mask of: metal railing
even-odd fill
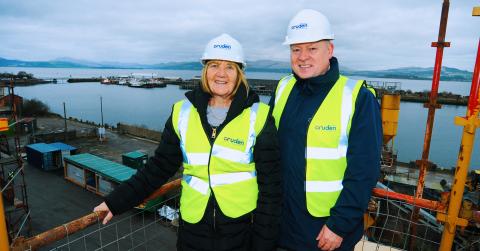
[[[443,232],[448,231],[453,232],[455,236],[454,242],[452,250],[480,250],[480,229],[472,221],[465,227],[453,227],[446,226],[437,219],[445,213],[447,205],[438,201],[433,201],[402,194],[396,193],[381,183],[377,183],[377,188],[374,189],[368,212],[364,217],[366,225],[364,236],[365,237],[357,246],[356,250],[380,250],[393,248],[401,250],[439,250]],[[414,218],[415,214],[414,208],[420,208],[418,220]],[[416,234],[411,233],[412,225],[417,229]],[[368,243],[368,248],[362,249],[364,243]],[[412,249],[412,242],[414,249]]]
[[[29,238],[18,237],[10,246],[11,251],[30,250],[150,250],[171,250],[175,248],[175,241],[171,240],[176,237],[176,231],[178,224],[178,217],[177,210],[179,203],[179,194],[177,193],[168,198],[150,206],[137,211],[114,217],[112,221],[106,225],[102,225],[102,220],[107,216],[105,212],[98,213],[94,212],[72,221]],[[174,191],[180,187],[180,178],[166,184],[160,188],[147,198],[145,202],[151,201]]]

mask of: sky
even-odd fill
[[[357,70],[375,70],[414,66],[433,67],[435,60],[435,48],[431,47],[431,42],[437,41],[442,4],[443,0],[295,0],[235,0],[227,1],[201,0],[177,0],[173,1],[151,0],[122,1],[116,0],[22,0],[0,0],[0,57],[30,61],[44,61],[67,58],[97,62],[113,62],[151,64],[169,62],[198,61],[208,40],[227,32],[243,45],[247,61],[266,60],[289,61],[289,48],[282,44],[290,20],[300,9],[309,8],[321,11],[329,18],[335,35],[334,54],[339,60],[341,67]],[[480,5],[479,0],[451,0],[446,38],[451,44],[451,48],[445,48],[443,65],[473,71],[480,33],[480,17],[472,17],[472,8]]]

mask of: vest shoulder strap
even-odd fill
[[[185,113],[189,110],[192,105],[187,99],[183,99],[183,100],[176,102],[173,107],[172,116],[172,122],[175,132],[180,139],[181,137],[179,127],[180,118],[186,115]]]
[[[369,90],[375,97],[379,97],[377,95],[377,92],[375,88],[371,85],[367,84],[368,83],[364,80],[362,84],[363,87],[367,88],[367,90]]]
[[[258,107],[255,109],[258,111],[255,111],[257,115],[254,128],[258,135],[264,127],[266,123],[268,116],[270,112],[270,106],[262,102],[257,102],[259,103],[256,103]],[[252,105],[252,113],[254,108]]]

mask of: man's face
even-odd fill
[[[322,41],[297,44],[290,45],[291,65],[292,69],[300,78],[304,79],[319,76],[324,74],[328,71],[329,67],[329,61],[333,54],[333,50],[334,48],[333,43],[327,40],[322,40]]]

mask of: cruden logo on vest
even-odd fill
[[[235,138],[225,137],[223,139],[225,142],[234,144],[239,145],[243,145],[245,144],[243,140]]]
[[[315,125],[314,128],[315,130],[324,131],[336,131],[337,127],[334,125]]]

